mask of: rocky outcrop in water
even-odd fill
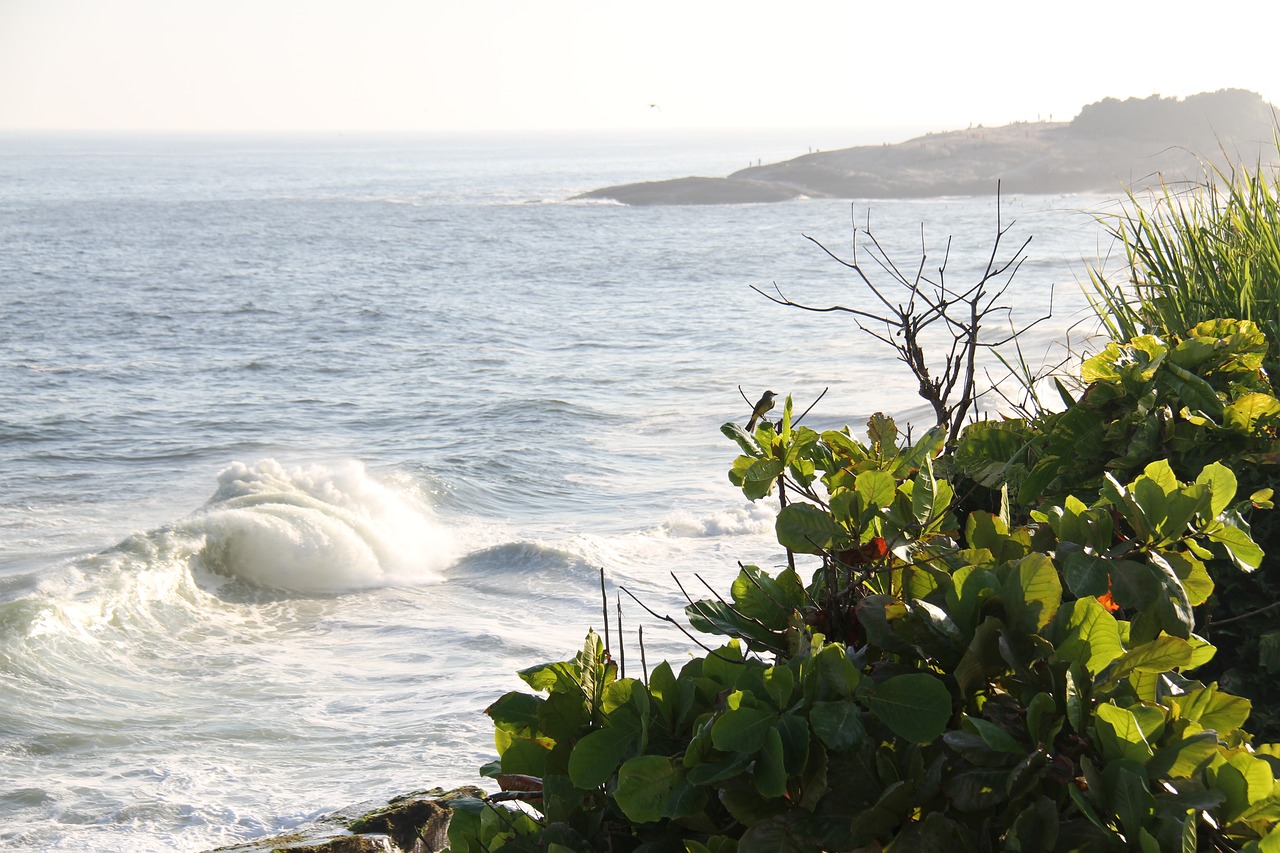
[[[588,192],[576,198],[616,200],[630,205],[771,202],[803,197],[892,198],[994,194],[998,183],[1011,193],[1115,192],[1125,187],[1135,189],[1163,180],[1167,182],[1203,177],[1206,164],[1224,169],[1241,162],[1251,166],[1277,161],[1275,109],[1255,93],[1242,90],[1224,90],[1184,98],[1107,99],[1085,107],[1071,122],[1033,122],[928,134],[905,142],[813,153],[778,163],[744,169],[724,178],[691,177],[608,187]]]
[[[367,804],[348,808],[320,819],[293,832],[244,844],[218,848],[210,853],[435,853],[447,848],[447,832],[452,802],[460,798],[483,798],[486,793],[477,788],[465,787],[446,791],[438,788],[401,796],[382,806],[374,807]]]

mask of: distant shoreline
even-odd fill
[[[694,176],[605,187],[574,197],[580,199],[609,199],[629,205],[763,203],[804,198],[910,198],[991,195],[1002,185],[1005,192],[1044,194],[1114,191],[1168,181],[1203,179],[1207,169],[1226,169],[1234,162],[1269,165],[1276,161],[1274,109],[1257,94],[1240,90],[1224,90],[1186,98],[1107,99],[1085,107],[1071,122],[1041,121],[931,133],[901,142],[813,152],[784,161],[742,169],[725,177]]]

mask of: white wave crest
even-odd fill
[[[450,533],[435,520],[429,507],[408,489],[383,483],[368,475],[359,462],[286,468],[273,459],[251,466],[238,461],[220,473],[218,490],[203,509],[182,526],[187,532],[204,536],[198,563],[205,569],[261,586],[302,593],[328,593],[439,580],[441,570],[455,559],[456,551]]]
[[[768,505],[753,503],[740,507],[698,516],[683,510],[672,512],[661,526],[668,536],[693,538],[752,535],[766,533],[772,530],[777,508]]]

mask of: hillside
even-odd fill
[[[748,168],[722,178],[692,177],[607,187],[586,193],[576,198],[611,199],[632,205],[773,202],[801,197],[890,198],[993,194],[999,181],[1006,193],[1113,192],[1123,187],[1136,188],[1161,180],[1193,179],[1203,174],[1205,161],[1221,167],[1237,161],[1252,165],[1276,161],[1274,108],[1253,91],[1223,90],[1180,99],[1155,96],[1120,101],[1111,97],[1085,107],[1071,122],[1028,122],[928,134],[904,142],[813,153],[782,162]]]

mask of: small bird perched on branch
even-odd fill
[[[755,406],[750,419],[746,427],[747,432],[753,431],[759,419],[766,413],[774,408],[775,402],[775,393],[770,390],[766,390]]]

